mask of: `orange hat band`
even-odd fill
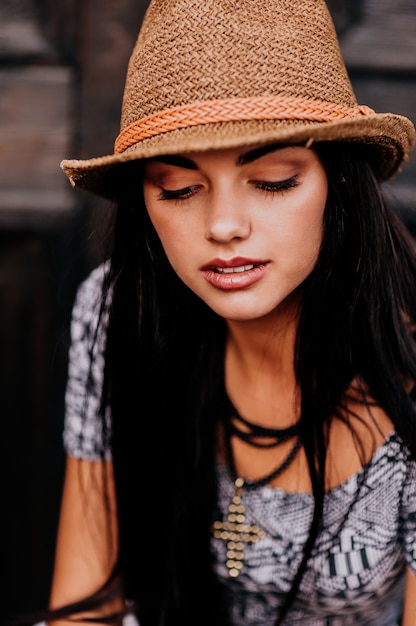
[[[144,139],[178,129],[212,123],[225,122],[259,120],[292,120],[318,122],[329,122],[344,119],[353,119],[358,117],[372,115],[376,112],[364,105],[353,107],[347,107],[336,103],[292,97],[267,97],[234,98],[192,103],[169,109],[148,116],[132,123],[123,130],[116,139],[114,150],[116,154],[124,152],[127,148]]]

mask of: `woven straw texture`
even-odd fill
[[[414,125],[404,117],[392,114],[376,114],[366,106],[358,106],[339,48],[333,23],[323,0],[151,0],[129,63],[123,101],[120,134],[116,140],[114,154],[83,161],[64,161],[62,166],[73,184],[108,197],[115,196],[106,175],[116,163],[170,153],[254,144],[267,141],[304,142],[327,140],[359,141],[376,147],[375,168],[381,178],[390,177],[414,145]]]
[[[129,67],[121,127],[125,127],[138,118],[188,102],[280,94],[339,103],[352,108],[356,101],[340,55],[333,27],[324,4],[318,1],[267,1],[249,0],[237,2],[231,0],[156,0],[150,6]],[[174,76],[178,80],[165,80]]]

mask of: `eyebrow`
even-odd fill
[[[253,162],[258,159],[272,152],[286,148],[288,146],[285,144],[268,144],[254,149],[247,152],[239,156],[237,160],[237,165],[244,165]]]
[[[268,144],[248,151],[237,158],[236,165],[241,166],[253,162],[271,152],[273,152],[287,147],[287,144]],[[173,155],[161,155],[149,158],[149,161],[154,161],[161,162],[166,164],[191,170],[199,170],[198,165],[193,160],[183,156]]]
[[[147,160],[152,161],[161,162],[170,165],[187,169],[194,170],[199,169],[196,163],[190,159],[182,156],[174,155],[159,155],[161,156],[152,157]]]

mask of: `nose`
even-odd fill
[[[243,203],[238,201],[232,194],[217,193],[212,195],[208,204],[206,212],[206,224],[205,237],[210,240],[222,243],[226,243],[234,239],[244,239],[248,237],[251,231],[250,220]]]

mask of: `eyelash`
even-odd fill
[[[297,187],[300,183],[297,174],[288,179],[281,181],[274,182],[262,181],[255,181],[255,187],[260,190],[268,194],[283,193],[293,188]]]
[[[267,194],[272,194],[283,193],[291,189],[296,187],[300,184],[297,175],[282,181],[273,182],[263,181],[254,181],[255,188],[265,192]],[[177,200],[176,201],[186,200],[194,195],[198,189],[200,185],[193,185],[187,187],[175,190],[162,189],[158,196],[158,200],[163,201]]]
[[[160,193],[158,196],[158,200],[164,201],[175,200],[179,201],[189,199],[197,190],[199,186],[195,185],[176,190],[168,190],[162,188]]]

